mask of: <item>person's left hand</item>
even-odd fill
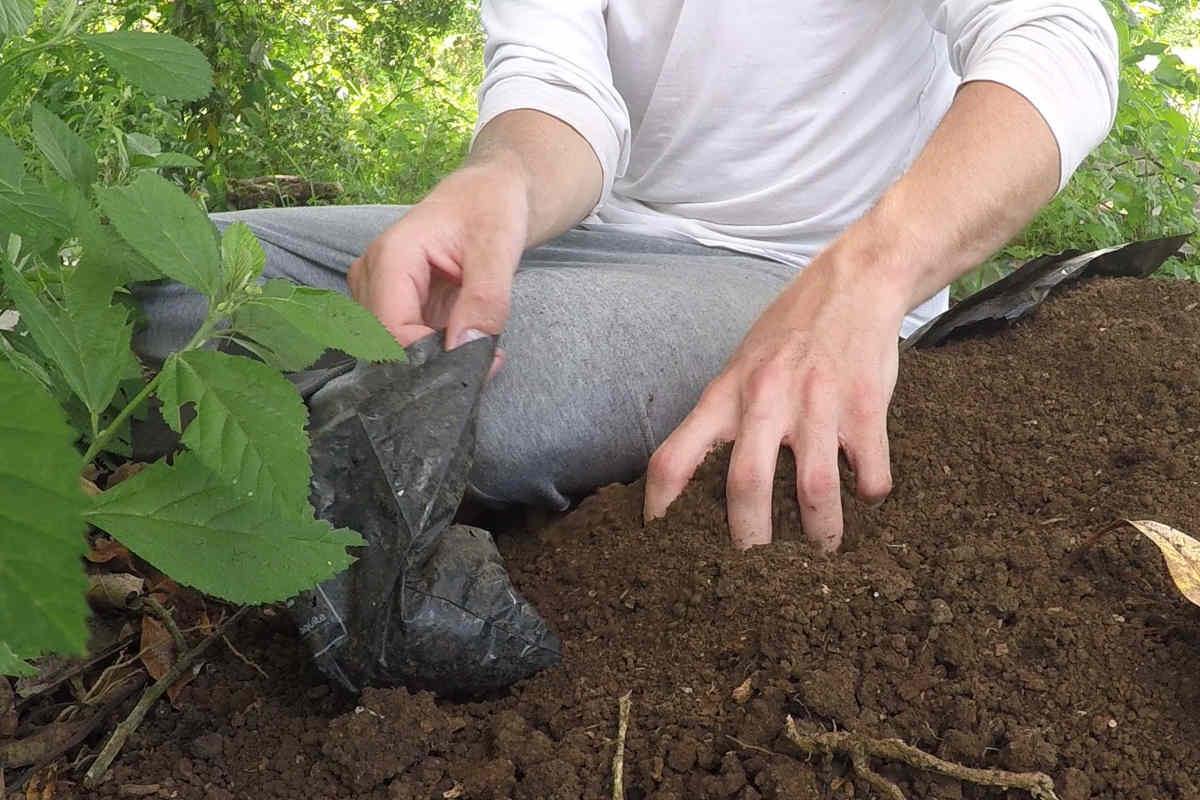
[[[646,521],[663,515],[716,442],[734,440],[726,485],[727,514],[733,544],[743,548],[771,542],[772,489],[779,446],[788,446],[795,454],[798,498],[805,533],[825,550],[837,549],[843,532],[838,456],[842,451],[855,473],[857,495],[870,504],[882,502],[892,488],[885,417],[897,376],[899,326],[906,308],[902,291],[873,274],[872,266],[841,262],[837,254],[828,250],[790,283],[759,317],[718,377],[709,384],[695,408],[652,455],[646,484],[644,512]]]

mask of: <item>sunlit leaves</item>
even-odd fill
[[[132,83],[147,92],[185,101],[195,100],[205,97],[212,90],[212,70],[201,52],[189,43],[169,34],[134,31],[116,31],[81,37],[85,44],[102,55],[113,70]]]

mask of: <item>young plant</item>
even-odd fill
[[[105,531],[173,579],[238,604],[281,601],[349,566],[348,546],[363,543],[359,535],[315,519],[308,498],[310,471],[305,406],[280,371],[305,368],[329,346],[371,361],[403,359],[404,350],[368,312],[339,293],[303,288],[279,280],[261,281],[266,256],[248,227],[234,223],[220,237],[203,210],[157,170],[186,163],[185,157],[145,158],[127,185],[99,186],[96,156],[78,133],[42,105],[26,102],[30,135],[41,159],[31,159],[11,138],[0,136],[0,345],[0,674],[29,671],[25,660],[45,652],[82,653],[85,644],[84,535],[88,524]],[[212,89],[211,71],[199,51],[171,35],[134,31],[82,35],[76,3],[66,3],[56,31],[28,33],[34,17],[31,0],[0,0],[0,81],[35,58],[52,57],[65,49],[90,48],[115,73],[142,91],[183,101],[204,97]],[[133,328],[130,282],[174,279],[207,297],[208,311],[196,334],[147,381],[130,348]],[[80,471],[90,463],[126,451],[129,421],[153,394],[167,423],[181,435],[182,451],[91,499],[81,489]],[[230,355],[211,348],[218,341],[236,342],[259,359]]]

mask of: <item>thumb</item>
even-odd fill
[[[500,335],[509,317],[513,276],[515,272],[517,258],[498,257],[494,252],[488,255],[464,261],[461,286],[450,310],[446,330],[446,341],[449,350],[487,335]]]

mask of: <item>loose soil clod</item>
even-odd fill
[[[1200,285],[1115,279],[1090,283],[1051,301],[1011,332],[905,356],[889,422],[895,490],[881,509],[866,509],[847,499],[848,533],[842,552],[827,558],[809,547],[800,531],[790,458],[782,457],[775,492],[776,545],[743,553],[729,548],[724,517],[724,454],[714,455],[664,519],[642,528],[638,486],[605,489],[536,535],[500,537],[515,586],[540,609],[564,641],[564,662],[498,696],[454,701],[394,688],[342,699],[319,677],[282,613],[250,613],[230,638],[271,680],[224,651],[179,696],[180,709],[149,715],[101,785],[79,796],[116,798],[122,785],[159,785],[178,800],[349,798],[368,800],[606,799],[612,796],[613,698],[631,691],[637,698],[636,724],[628,725],[621,776],[627,800],[822,800],[884,796],[838,758],[793,758],[783,731],[789,715],[805,730],[850,731],[870,739],[895,739],[945,761],[976,769],[1047,773],[1060,800],[1200,800],[1200,669],[1200,610],[1178,594],[1153,543],[1128,528],[1112,531],[1081,552],[1089,536],[1116,519],[1155,519],[1188,532],[1200,528]],[[909,796],[937,800],[1008,800],[1008,790],[968,784],[883,758],[868,766]],[[69,776],[60,773],[57,798],[70,797]],[[218,737],[221,747],[194,747],[200,737]]]

